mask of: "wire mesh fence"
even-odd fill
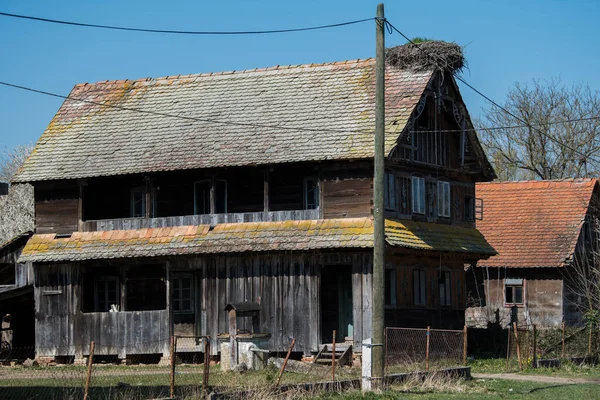
[[[587,327],[569,327],[564,324],[558,327],[540,327],[535,325],[525,328],[519,327],[515,324],[507,330],[507,342],[506,371],[512,371],[521,370],[532,367],[557,366],[561,360],[569,360],[580,363],[589,361],[597,357],[599,348],[600,330]]]
[[[170,342],[141,343],[136,354],[127,354],[125,358],[119,358],[119,350],[113,346],[93,343],[81,354],[75,355],[74,349],[14,348],[8,346],[0,354],[0,399],[137,399],[164,398],[195,399],[204,398],[211,392],[221,392],[253,391],[262,394],[274,394],[279,388],[297,384],[354,379],[360,378],[360,369],[328,365],[290,360],[284,368],[281,358],[264,356],[265,362],[259,370],[240,368],[224,371],[216,355],[211,356],[211,345],[216,344],[208,337],[172,337]],[[73,354],[66,356],[57,354]]]
[[[386,374],[402,372],[434,370],[465,365],[466,361],[467,330],[451,330],[400,328],[386,328],[385,361]]]

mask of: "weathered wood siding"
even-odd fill
[[[9,265],[14,265],[14,285],[0,285],[0,293],[31,285],[33,285],[34,281],[32,263],[17,263],[18,259],[29,236],[23,236],[4,248],[0,250],[0,264]]]
[[[112,313],[82,313],[81,308],[81,269],[78,263],[54,265],[37,265],[34,269],[36,283],[34,292],[36,308],[36,351],[38,356],[73,356],[80,357],[87,352],[91,341],[96,341],[96,354],[106,354],[123,356],[131,354],[162,353],[168,351],[168,346],[170,333],[168,310],[146,311],[136,311]]]
[[[35,185],[35,224],[37,233],[48,233],[69,234],[78,230],[79,212],[79,187],[76,180],[53,184],[51,183]]]
[[[269,349],[273,351],[286,351],[292,338],[296,338],[295,350],[309,354],[317,350],[320,343],[320,276],[322,265],[344,264],[348,273],[353,275],[353,289],[357,295],[354,299],[355,342],[359,343],[370,334],[371,284],[371,272],[370,253],[332,255],[307,254],[307,253],[241,256],[233,255],[209,258],[201,257],[179,258],[170,260],[172,273],[179,271],[195,272],[199,277],[200,287],[196,288],[198,300],[196,317],[197,321],[197,334],[215,337],[219,334],[228,332],[228,320],[224,307],[231,302],[253,301],[261,303],[260,323],[261,331],[270,333]],[[240,320],[237,326],[241,329],[250,329],[249,321]],[[213,342],[212,352],[216,353],[218,349],[217,344]]]
[[[485,292],[486,306],[480,309],[470,309],[468,313],[472,323],[482,323],[484,318],[494,323],[498,318],[501,325],[505,326],[511,322],[511,315],[512,311],[510,306],[505,305],[505,278],[523,279],[524,304],[517,307],[517,318],[520,325],[530,325],[535,324],[540,327],[559,326],[563,320],[564,303],[565,299],[563,278],[558,268],[516,268],[508,269],[491,268],[483,270],[483,285]],[[568,321],[573,324],[577,324],[577,321]]]
[[[324,218],[346,218],[363,217],[372,215],[372,209],[373,183],[372,178],[352,178],[329,180],[322,181],[322,205]]]

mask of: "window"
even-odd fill
[[[396,178],[394,173],[386,171],[385,174],[385,179],[384,181],[385,185],[384,192],[385,190],[384,201],[384,206],[385,210],[389,210],[394,211],[396,210]]]
[[[146,217],[146,191],[142,188],[136,188],[131,190],[131,217]]]
[[[505,305],[520,305],[524,304],[523,279],[513,279],[505,278]]]
[[[438,216],[450,218],[451,214],[451,208],[450,201],[451,203],[450,187],[450,183],[443,181],[437,181],[438,203]]]
[[[422,306],[426,306],[426,275],[424,270],[419,269],[415,269],[413,272],[413,299],[414,305]]]
[[[194,215],[210,214],[210,180],[202,180],[204,181],[194,182]]]
[[[193,307],[193,275],[181,275],[179,276],[175,276],[172,281],[173,286],[172,289],[172,305],[174,313],[193,313],[194,308]]]
[[[475,198],[472,196],[465,196],[464,209],[464,217],[466,221],[474,221],[475,219]]]
[[[94,286],[94,312],[106,312],[110,311],[112,305],[120,306],[119,285],[119,281],[117,277],[111,276],[100,276],[95,279]]]
[[[386,267],[385,272],[385,302],[385,306],[389,306],[393,307],[396,306],[396,269],[392,267]]]
[[[451,306],[451,280],[450,271],[441,270],[439,274],[439,290],[440,306]]]
[[[420,214],[425,214],[425,183],[424,178],[412,176],[412,209],[413,213]]]
[[[315,178],[306,178],[304,181],[304,201],[305,209],[317,209],[319,206],[319,193],[318,180]]]

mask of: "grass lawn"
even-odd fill
[[[560,368],[535,368],[525,367],[523,372],[518,371],[516,364],[510,364],[513,368],[506,372],[506,359],[482,359],[470,361],[468,365],[471,369],[471,373],[502,373],[507,372],[518,373],[526,375],[542,375],[549,376],[574,377],[600,379],[600,365],[593,366],[587,365],[577,365],[570,362],[564,362]]]
[[[450,383],[444,388],[442,384],[438,387],[417,386],[409,387],[404,386],[396,387],[382,394],[368,394],[364,395],[359,392],[350,392],[339,394],[324,394],[315,398],[326,400],[357,399],[377,400],[382,399],[418,399],[422,400],[429,399],[439,400],[444,399],[495,399],[499,398],[522,399],[546,399],[550,400],[563,399],[575,399],[579,400],[598,399],[600,395],[600,386],[593,384],[560,385],[500,380],[475,380],[468,382]]]

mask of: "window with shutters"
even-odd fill
[[[396,177],[394,173],[390,171],[386,171],[385,174],[385,181],[384,179],[385,187],[384,206],[385,210],[392,211],[396,211]]]
[[[412,176],[412,212],[415,214],[425,214],[425,200],[426,202],[425,193],[425,181],[423,177]]]
[[[438,211],[438,216],[443,217],[450,218],[451,214],[451,204],[450,183],[445,181],[437,181]]]

